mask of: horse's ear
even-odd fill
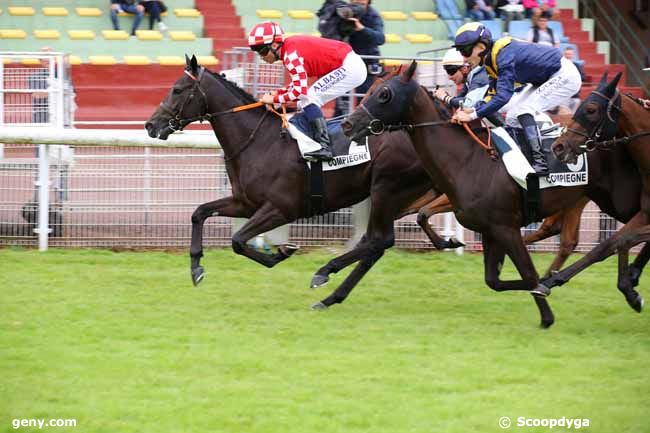
[[[599,83],[599,86],[603,86],[607,84],[608,71],[605,71]]]
[[[417,63],[414,59],[410,64],[408,69],[402,73],[402,80],[403,82],[407,82],[411,80],[412,79],[414,74],[417,67]]]
[[[191,70],[195,75],[198,71],[198,62],[195,55],[194,54],[190,60],[190,66]]]
[[[188,66],[189,68],[190,64],[190,60],[187,54],[185,54],[186,66]]]
[[[618,83],[622,75],[622,72],[619,72],[614,78],[607,86],[605,90],[605,93],[609,96],[613,96]]]

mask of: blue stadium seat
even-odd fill
[[[482,20],[481,23],[483,25],[491,32],[493,39],[494,40],[498,39],[502,37],[502,25],[500,20]]]
[[[565,36],[563,32],[563,26],[561,22],[557,21],[549,21],[548,24],[549,28],[551,28],[554,34],[554,35],[559,42],[564,43],[569,42],[569,38]]]
[[[531,27],[531,22],[528,20],[514,20],[509,23],[508,31],[509,35],[515,38],[526,40],[529,31]]]
[[[453,0],[439,0],[437,3],[438,10],[438,14],[445,20],[462,20],[462,16],[458,9],[457,3]]]

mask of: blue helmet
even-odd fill
[[[456,31],[454,43],[453,47],[458,48],[472,46],[479,42],[483,42],[487,47],[491,46],[493,41],[491,33],[485,26],[478,22],[471,22],[463,25]]]

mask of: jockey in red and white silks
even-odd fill
[[[304,155],[319,160],[327,160],[332,158],[326,123],[320,107],[326,103],[356,88],[366,80],[367,68],[361,57],[357,55],[347,43],[318,37],[298,35],[286,37],[281,27],[277,23],[265,22],[253,27],[249,35],[249,46],[255,51],[269,64],[281,60],[289,72],[291,81],[286,87],[262,96],[261,101],[268,104],[296,101],[303,110],[313,129],[315,137],[321,146],[320,150]],[[309,87],[307,77],[318,77],[318,80]]]

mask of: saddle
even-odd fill
[[[330,145],[334,156],[347,155],[350,147],[351,141],[348,137],[344,135],[340,124],[340,120],[335,121],[328,121],[327,123],[329,136],[330,136]],[[293,125],[304,134],[311,139],[315,141],[315,135],[308,120],[304,114],[301,112],[294,115],[289,119],[289,123]]]

